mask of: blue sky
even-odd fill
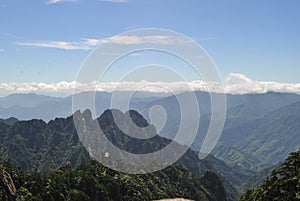
[[[97,0],[54,0],[50,1],[44,0],[34,1],[0,0],[0,83],[15,82],[45,82],[45,83],[75,80],[80,67],[93,48],[69,48],[64,46],[63,42],[75,44],[80,44],[89,39],[103,39],[132,29],[143,28],[158,28],[169,29],[183,34],[195,40],[207,51],[219,68],[220,73],[223,79],[230,73],[241,73],[254,80],[296,83],[300,83],[300,2],[296,0],[281,1],[277,0],[264,0],[242,1],[238,0],[218,1],[211,0],[207,1],[197,0],[109,0],[105,1]],[[50,47],[48,46],[54,42],[61,42]]]

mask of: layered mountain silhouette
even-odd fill
[[[72,96],[62,97],[54,97],[30,93],[32,94],[14,94],[0,98],[0,118],[6,119],[7,118],[14,117],[21,120],[40,119],[47,121],[49,121],[58,117],[67,117],[72,115]],[[227,108],[229,109],[241,105],[245,105],[255,114],[260,115],[264,115],[270,112],[293,103],[300,102],[300,96],[295,94],[269,92],[264,94],[252,94],[236,95],[228,94],[226,95],[227,101]],[[152,105],[161,105],[165,108],[171,119],[176,119],[180,114],[180,110],[177,110],[178,104],[176,96],[184,96],[185,94],[172,95],[164,94],[140,92],[133,96],[130,103],[130,108],[137,110],[147,118],[143,112],[148,110]],[[111,108],[112,93],[104,92],[95,92],[95,103],[97,115],[98,117],[107,109]],[[200,92],[195,92],[199,105],[200,111],[202,115],[211,113],[211,105],[209,92]],[[94,95],[94,92],[84,92],[77,95],[80,97]],[[118,97],[127,97],[130,92],[118,92]]]
[[[227,95],[227,111],[224,128],[220,139],[212,154],[202,161],[198,159],[198,153],[211,120],[211,107],[209,94],[205,92],[195,92],[199,105],[201,115],[198,132],[194,142],[183,157],[178,162],[186,167],[196,175],[204,175],[206,171],[211,170],[217,173],[224,184],[228,200],[234,200],[247,189],[256,187],[269,175],[272,170],[277,168],[290,152],[296,151],[300,144],[298,134],[300,118],[300,96],[295,94],[286,94],[270,92],[263,94]],[[1,156],[5,159],[10,159],[13,164],[17,164],[27,171],[49,172],[58,168],[68,160],[75,168],[80,164],[89,162],[91,158],[87,150],[83,147],[75,128],[72,113],[72,97],[56,98],[31,94],[15,94],[0,99],[0,141],[1,145],[0,150]],[[78,114],[92,122],[97,121],[109,140],[118,147],[129,152],[143,154],[158,150],[168,145],[177,133],[180,123],[180,105],[175,96],[171,96],[148,94],[133,98],[130,103],[130,108],[136,109],[124,113],[118,109],[110,110],[112,93],[97,92],[95,100],[96,105],[96,115],[101,116],[97,119],[93,119],[88,111]],[[155,127],[145,132],[137,132],[134,127],[128,126],[128,116],[141,127],[148,127],[150,122],[149,109],[157,105],[163,106],[167,115],[167,121],[162,130],[158,132]],[[120,117],[125,133],[116,127],[112,118],[112,112],[117,113]],[[129,132],[135,135],[143,135],[150,140],[138,140],[125,135]],[[179,149],[185,149],[183,143],[179,141],[178,145]],[[87,92],[78,95],[84,96],[91,93]],[[176,96],[185,96],[184,92]],[[196,120],[191,117],[190,121]],[[23,119],[33,119],[25,121]]]

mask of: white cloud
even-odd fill
[[[126,35],[122,35],[118,36],[115,36],[104,40],[103,42],[107,43],[111,43],[123,45],[129,45],[146,44],[170,44],[174,43],[171,36],[163,35],[154,35],[144,36]]]
[[[48,5],[55,4],[63,2],[76,2],[79,0],[49,0],[45,3]]]
[[[249,78],[242,74],[236,73],[230,73],[225,80],[226,92],[229,93],[237,94],[258,93],[265,93],[269,91],[287,93],[293,93],[300,94],[300,83],[288,83],[270,82],[256,81]]]
[[[108,82],[104,83],[96,81],[89,83],[79,83],[75,81],[69,82],[64,81],[56,83],[44,83],[40,82],[20,83],[0,83],[0,95],[7,95],[13,93],[27,93],[31,92],[45,94],[72,94],[74,87],[78,91],[95,91],[93,90],[111,92],[115,90],[122,91],[135,91],[139,89],[138,91],[157,93],[162,92],[162,93],[167,92],[180,93],[191,90],[196,91],[208,91],[208,87],[211,92],[220,92],[224,91],[218,83],[210,82],[207,83],[203,81],[199,80],[198,81],[186,82],[150,82],[146,81],[136,82]],[[242,74],[236,74],[232,73],[226,78],[224,83],[226,92],[232,94],[264,93],[269,91],[287,93],[293,93],[300,94],[300,83],[293,84],[291,83],[265,82],[254,81]]]
[[[47,4],[53,4],[61,2],[61,0],[50,0],[45,3]]]
[[[175,43],[175,41],[170,36],[160,35],[138,36],[130,35],[124,35],[120,36],[115,36],[110,38],[100,39],[87,38],[83,38],[78,41],[51,41],[47,40],[41,41],[19,42],[16,43],[17,45],[24,46],[40,47],[47,48],[54,48],[68,50],[90,50],[94,48],[102,43],[109,43],[121,45],[127,45],[150,44],[170,44]],[[180,42],[181,41],[176,41],[176,42]]]
[[[145,55],[143,54],[145,53],[137,52],[136,53],[132,53],[128,55],[131,56],[136,56],[137,57]]]
[[[249,93],[264,93],[268,91],[268,89],[263,86],[262,83],[255,81],[254,81],[242,74],[236,73],[230,73],[225,80],[226,91],[229,93],[236,93],[240,94]]]
[[[98,0],[104,2],[118,3],[125,3],[129,1],[127,0]]]
[[[0,49],[0,53],[6,51],[4,49]]]
[[[77,42],[61,41],[42,41],[24,42],[20,42],[16,43],[17,45],[24,46],[40,47],[49,48],[54,48],[68,50],[89,50],[98,45],[101,44],[102,40],[92,39],[81,39],[81,40]]]

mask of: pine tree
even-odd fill
[[[281,201],[289,201],[300,200],[300,147],[297,152],[292,152],[289,156],[285,161],[280,169],[273,171],[270,177],[259,187],[253,190],[249,190],[242,196],[240,200],[243,201],[259,200],[266,201],[280,200]]]

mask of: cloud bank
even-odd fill
[[[242,74],[236,73],[231,73],[226,78],[224,83],[226,88],[226,92],[228,93],[235,94],[239,94],[260,93],[265,93],[270,91],[274,92],[289,93],[293,93],[300,94],[300,83],[287,83],[271,82],[255,81],[249,78]]]
[[[77,92],[90,91],[98,90],[99,91],[112,92],[116,90],[121,91],[138,91],[154,93],[180,93],[188,91],[199,91],[223,93],[236,94],[242,94],[265,93],[271,91],[275,92],[300,94],[300,83],[291,83],[265,82],[255,81],[242,74],[234,73],[230,73],[224,81],[224,88],[221,87],[220,84],[212,82],[205,82],[200,80],[188,82],[150,82],[146,81],[136,82],[106,82],[104,83],[96,81],[89,83],[79,83],[75,81],[69,82],[64,81],[56,83],[45,83],[39,82],[19,83],[15,82],[9,83],[0,83],[0,95],[3,96],[14,93],[36,93],[48,95],[68,95],[72,94],[75,87]]]

